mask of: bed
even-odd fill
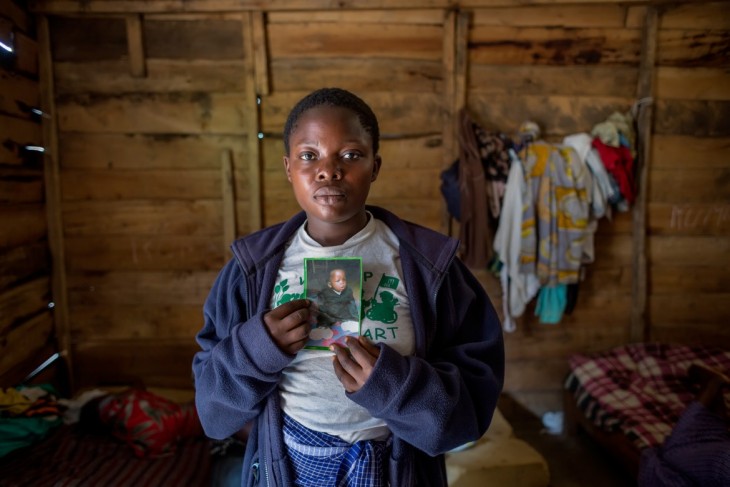
[[[94,486],[117,487],[135,486],[144,487],[177,487],[185,485],[196,486],[210,485],[211,465],[210,445],[206,439],[188,439],[181,442],[173,454],[157,458],[137,458],[125,444],[109,436],[85,432],[75,425],[63,425],[53,431],[43,441],[29,449],[16,451],[0,460],[0,487],[69,486]]]
[[[645,449],[661,445],[689,404],[696,398],[702,387],[703,377],[695,370],[716,370],[726,374],[730,371],[730,352],[709,347],[672,345],[656,343],[635,343],[598,353],[576,354],[570,357],[570,371],[564,383],[566,433],[572,434],[580,428],[608,450],[635,477],[638,472],[641,452]],[[724,402],[730,406],[730,393],[725,392]]]
[[[47,486],[103,486],[107,487],[148,486],[152,487],[203,486],[211,485],[212,470],[217,456],[211,453],[217,445],[203,436],[192,404],[188,399],[179,402],[156,392],[133,388],[86,391],[95,393],[83,401],[57,399],[54,388],[43,385],[48,394],[41,397],[42,390],[36,387],[19,390],[36,399],[16,415],[5,414],[2,419],[5,436],[2,440],[3,445],[14,439],[18,447],[0,458],[0,487]],[[39,424],[48,423],[48,428],[24,428],[32,418]],[[72,415],[75,410],[74,422],[68,420]]]

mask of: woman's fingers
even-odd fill
[[[364,338],[356,339],[348,337],[345,342],[349,349],[337,344],[333,345],[331,349],[335,354],[333,360],[336,374],[338,378],[348,392],[353,392],[360,389],[369,378],[379,355],[379,349]]]

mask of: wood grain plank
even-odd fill
[[[92,170],[72,171],[63,171],[61,185],[64,201],[89,200],[112,200],[135,199],[162,200],[185,200],[212,199],[220,197],[221,177],[220,171],[210,170]]]
[[[47,242],[42,241],[38,242],[25,244],[21,246],[0,249],[0,292],[1,292],[18,283],[43,275],[48,275],[50,272],[50,257]]]
[[[472,64],[469,69],[469,92],[474,93],[494,95],[509,95],[518,93],[524,95],[548,95],[618,97],[624,97],[636,88],[638,70],[632,66],[613,66],[591,65],[587,66],[497,65]],[[570,79],[571,83],[566,83],[565,79]]]
[[[125,58],[127,54],[126,22],[124,17],[106,17],[102,18],[52,16],[48,18],[51,38],[52,52],[54,62],[73,61],[82,62],[108,60],[119,60]]]
[[[407,59],[439,60],[442,55],[442,26],[399,24],[361,24],[356,22],[345,24],[306,22],[298,25],[296,30],[285,24],[269,24],[267,34],[269,41],[269,52],[272,59],[295,57],[331,57]]]
[[[684,169],[663,169],[651,170],[649,174],[649,197],[652,202],[671,203],[708,203],[715,202],[720,203],[730,201],[730,167],[723,168],[695,169],[690,170]]]
[[[144,36],[142,25],[142,16],[138,14],[136,15],[130,15],[126,17],[127,43],[128,47],[129,69],[131,76],[137,78],[141,78],[146,76],[146,58]]]
[[[130,75],[127,61],[119,60],[88,62],[55,62],[54,67],[58,95],[81,95],[89,93],[113,95],[129,93],[211,92],[239,92],[244,90],[244,81],[242,75],[244,69],[242,60],[213,61],[207,60],[186,60],[146,59],[146,78],[137,78]]]
[[[651,203],[649,209],[649,228],[651,235],[701,235],[730,236],[730,204],[715,200],[704,203]]]
[[[75,358],[76,370],[74,379],[79,387],[95,387],[107,385],[126,385],[133,384],[145,387],[192,388],[192,380],[190,368],[194,354],[198,349],[194,341],[178,339],[165,342],[152,342],[148,340],[106,341],[75,344],[72,350]]]
[[[658,39],[657,63],[662,66],[693,66],[716,67],[727,67],[727,53],[730,48],[730,32],[719,30],[701,30],[694,28],[690,29],[659,30]]]
[[[221,200],[210,201],[202,200],[187,201],[179,200],[134,200],[132,201],[90,201],[64,202],[63,209],[64,232],[67,237],[78,236],[109,235],[143,235],[218,236],[222,235],[221,220]]]
[[[36,13],[104,13],[127,12],[162,13],[174,11],[187,12],[211,12],[257,10],[267,9],[275,11],[322,10],[333,8],[332,0],[280,0],[274,3],[257,0],[34,0],[32,10]],[[454,6],[454,2],[447,0],[371,0],[364,4],[351,0],[347,0],[333,6],[340,10],[395,9],[414,9],[437,8],[442,9]],[[514,6],[514,0],[459,0],[458,5],[464,8],[502,6]],[[550,4],[562,4],[565,0],[524,0],[520,3],[527,5]],[[580,4],[605,3],[606,0],[574,0]],[[623,4],[645,3],[647,0],[623,0]]]
[[[21,118],[29,118],[31,115],[28,110],[30,108],[38,108],[39,104],[39,90],[38,83],[33,80],[15,73],[2,69],[0,72],[0,112],[9,115]]]
[[[707,29],[730,30],[730,17],[728,16],[727,3],[718,1],[714,2],[692,2],[672,5],[663,12],[661,20],[661,29],[678,29],[690,27],[696,29]]]
[[[217,271],[175,272],[145,272],[117,271],[119,272],[69,274],[69,302],[72,306],[83,305],[149,305],[160,306],[180,304],[202,306],[218,273]]]
[[[108,133],[207,134],[240,134],[245,128],[245,115],[242,109],[246,100],[241,93],[181,93],[179,94],[151,94],[123,95],[115,97],[87,96],[68,96],[59,98],[57,105],[59,129],[64,132]]]
[[[727,167],[727,162],[730,157],[730,137],[701,137],[689,135],[670,135],[654,134],[652,145],[652,159],[651,166],[656,169],[683,169],[690,171],[695,169],[716,168],[722,168]]]
[[[36,152],[25,152],[23,147],[28,145],[37,146],[42,146],[42,141],[41,128],[39,124],[25,118],[20,118],[8,116],[0,114],[0,160],[0,164],[17,165],[23,165],[27,167],[38,167],[42,165],[42,157]]]
[[[0,205],[0,226],[3,230],[0,234],[0,248],[12,247],[31,243],[46,239],[47,231],[47,224],[45,211],[45,207],[41,204],[20,204],[16,205]]]
[[[338,23],[383,24],[412,24],[442,25],[444,17],[444,12],[437,9],[419,9],[397,10],[390,9],[356,10],[358,11],[329,9],[324,10],[287,12],[281,11],[271,11],[267,13],[268,24],[282,24],[289,25],[293,23],[312,22],[322,23],[327,22]]]
[[[730,319],[730,309],[727,305],[730,299],[730,294],[726,293],[711,294],[707,293],[701,294],[686,293],[681,295],[652,295],[649,299],[650,314],[653,328],[658,328],[664,325],[679,324],[706,324],[729,335],[726,325]]]
[[[715,265],[707,266],[695,266],[690,269],[684,266],[677,266],[670,262],[653,265],[650,269],[650,288],[652,295],[667,295],[678,296],[694,294],[717,294],[726,292],[730,287],[730,272],[724,267]]]
[[[203,326],[202,307],[183,303],[173,305],[124,305],[106,306],[78,304],[70,309],[70,316],[75,325],[72,331],[72,342],[79,343],[94,341],[137,339],[161,340],[180,338],[192,340],[194,336]]]
[[[639,61],[640,43],[640,30],[623,28],[619,29],[600,28],[578,29],[535,27],[474,26],[471,31],[469,63],[480,64],[545,65],[593,65],[597,64],[612,65],[637,65]]]
[[[90,170],[107,169],[173,169],[177,170],[198,169],[216,170],[220,167],[220,151],[231,149],[234,153],[234,164],[240,173],[236,177],[244,177],[246,170],[244,152],[245,136],[237,135],[228,136],[206,135],[142,135],[67,133],[60,136],[61,168]]]
[[[665,66],[657,68],[656,91],[656,97],[662,99],[695,100],[709,100],[726,101],[730,100],[730,68],[676,67]]]
[[[48,305],[51,300],[50,284],[50,280],[48,276],[41,276],[37,278],[14,287],[0,293],[0,335],[4,335],[16,327],[35,316],[48,310]]]
[[[167,59],[184,59],[239,60],[244,57],[242,38],[241,22],[237,19],[166,20],[153,20],[147,19],[144,23],[144,36],[148,58]]]
[[[282,92],[307,90],[312,91],[321,87],[324,79],[331,86],[337,86],[355,92],[386,91],[405,91],[433,93],[443,91],[443,76],[442,65],[439,61],[403,59],[396,62],[390,59],[381,59],[377,58],[359,59],[342,57],[326,58],[287,58],[270,59],[270,79],[273,92]]]
[[[481,8],[473,9],[473,26],[498,26],[591,28],[604,27],[619,28],[624,26],[625,9],[620,5],[607,4],[603,5],[528,5],[524,6]]]
[[[51,313],[46,311],[31,318],[19,326],[11,330],[0,338],[0,375],[4,374],[21,363],[36,360],[33,365],[39,365],[38,361],[39,357],[44,357],[40,352],[46,348],[48,344],[53,342],[54,336],[54,325]]]
[[[221,268],[225,261],[220,250],[221,246],[212,237],[154,236],[129,236],[91,237],[70,237],[65,240],[66,252],[66,266],[69,272],[90,271],[130,271],[134,270],[153,271],[176,271],[215,270]]]
[[[694,267],[720,265],[725,263],[730,249],[730,239],[721,237],[701,236],[649,236],[649,247],[650,265],[660,265],[664,263],[670,263],[677,266],[685,266],[689,269]]]
[[[24,170],[20,168],[12,167],[12,170],[7,168],[0,168],[0,204],[35,203],[42,203],[45,198],[42,174],[34,170]]]

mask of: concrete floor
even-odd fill
[[[541,453],[549,465],[551,482],[549,487],[634,487],[636,483],[635,479],[628,475],[620,464],[615,461],[586,435],[580,431],[573,437],[546,434],[541,420],[507,396],[500,399],[500,410],[513,429],[515,436],[525,441]]]

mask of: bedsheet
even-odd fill
[[[623,431],[639,449],[661,444],[677,422],[681,414],[696,396],[700,385],[689,381],[688,370],[692,364],[704,365],[726,373],[730,372],[730,352],[709,347],[696,347],[651,343],[637,343],[615,348],[604,352],[588,354],[575,354],[569,358],[571,372],[565,380],[565,387],[572,392],[578,406],[589,420],[606,431]],[[730,405],[730,392],[724,396],[726,405]]]
[[[83,431],[75,425],[65,425],[58,428],[40,443],[29,448],[13,452],[0,461],[0,487],[31,487],[44,486],[65,487],[69,486],[144,487],[210,486],[211,460],[209,441],[203,438],[194,438],[182,440],[173,454],[153,459],[137,458],[126,444],[106,434],[96,434]]]

